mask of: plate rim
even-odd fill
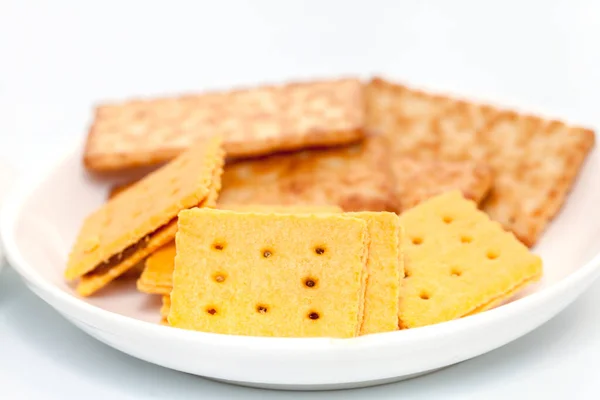
[[[0,235],[5,251],[5,256],[15,271],[29,284],[40,290],[62,305],[105,322],[119,325],[133,331],[141,330],[155,336],[206,345],[219,345],[229,347],[242,347],[248,350],[270,350],[279,349],[297,351],[320,351],[356,348],[376,349],[445,337],[512,317],[535,309],[552,298],[562,295],[583,282],[587,289],[600,275],[600,252],[596,253],[590,260],[559,281],[546,288],[486,312],[450,321],[412,329],[380,333],[350,338],[297,338],[230,335],[179,329],[142,320],[105,310],[59,288],[42,277],[34,266],[24,260],[14,233],[18,217],[23,213],[23,206],[32,193],[62,164],[72,157],[77,157],[81,146],[81,141],[76,141],[74,145],[62,154],[33,172],[24,175],[8,192],[0,213]],[[600,149],[595,146],[589,154],[584,164],[584,168],[592,157],[600,157]],[[58,311],[63,311],[42,297],[36,290],[31,290]],[[581,290],[576,297],[585,291]]]

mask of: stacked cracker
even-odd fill
[[[355,79],[343,79],[129,103],[100,107],[86,146],[85,163],[91,170],[104,171],[168,163],[137,183],[115,187],[107,204],[87,219],[71,256],[66,276],[70,279],[79,278],[78,293],[88,296],[136,265],[146,264],[137,283],[139,291],[163,297],[162,322],[172,326],[218,333],[271,336],[316,336],[347,337],[434,324],[481,312],[502,303],[542,275],[541,260],[528,250],[560,207],[593,143],[593,132],[417,91],[376,79],[366,85]],[[544,157],[524,157],[526,150],[533,147],[544,150]],[[229,158],[226,164],[221,145]]]

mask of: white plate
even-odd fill
[[[297,389],[347,388],[365,386],[402,379],[448,366],[493,350],[531,331],[555,315],[582,293],[600,273],[600,188],[597,184],[600,168],[599,150],[594,149],[566,206],[545,234],[535,251],[543,257],[545,264],[545,278],[518,300],[481,314],[454,321],[422,328],[367,336],[354,339],[303,339],[230,336],[188,331],[158,325],[158,299],[134,291],[133,282],[125,282],[92,299],[79,299],[63,280],[62,275],[70,246],[85,215],[104,201],[109,184],[88,176],[82,168],[80,150],[78,146],[55,165],[48,165],[37,178],[25,180],[6,201],[0,223],[8,258],[33,291],[77,326],[99,340],[132,356],[170,368],[215,379],[262,387]]]

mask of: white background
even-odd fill
[[[0,1],[0,160],[22,173],[36,172],[48,160],[85,135],[94,102],[143,95],[186,92],[299,78],[378,73],[415,85],[451,92],[591,126],[600,126],[600,2],[592,1],[329,1],[224,1],[220,2],[138,1]],[[591,399],[600,397],[600,282],[558,317],[531,334],[485,356],[419,379],[370,389],[329,393],[292,393],[254,390],[225,385],[160,368],[123,355],[78,331],[27,290],[10,269],[0,275],[0,399],[41,398],[175,399],[180,398],[315,398],[360,398],[463,399],[550,398]]]

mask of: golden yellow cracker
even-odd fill
[[[103,286],[135,265],[156,249],[172,240],[176,231],[175,221],[179,210],[204,204],[212,190],[212,186],[220,184],[214,181],[222,167],[224,154],[221,149],[221,139],[217,137],[201,142],[169,164],[149,175],[101,207],[86,218],[70,254],[65,275],[66,279],[71,280],[82,278],[78,290],[83,294],[88,295]]]
[[[564,202],[586,157],[594,143],[594,132],[584,128],[568,126],[564,123],[502,110],[486,105],[478,105],[461,100],[423,92],[386,82],[381,79],[373,79],[366,91],[367,104],[366,121],[367,130],[381,132],[390,137],[392,158],[410,157],[422,160],[462,161],[467,160],[483,161],[491,166],[494,177],[494,184],[490,194],[482,206],[487,213],[529,246],[534,245],[548,223],[556,214]]]
[[[491,169],[485,163],[470,161],[446,161],[434,160],[430,161],[413,159],[405,157],[393,159],[392,164],[396,186],[396,191],[399,204],[399,211],[404,211],[434,196],[453,190],[460,190],[466,198],[472,199],[478,203],[482,201],[491,189],[493,180]]]
[[[499,223],[490,220],[486,214],[478,210],[475,203],[464,198],[459,191],[453,191],[434,197],[407,211],[400,216],[400,222],[405,231],[405,277],[401,291],[399,320],[402,327],[411,328],[447,321],[465,316],[501,298],[513,293],[514,289],[533,281],[542,275],[542,263],[540,258],[533,254],[511,233],[504,231]]]
[[[385,147],[379,137],[370,137],[362,143],[337,149],[305,151],[268,157],[240,162],[226,166],[223,178],[223,187],[218,202],[219,207],[223,208],[231,204],[297,205],[336,205],[347,211],[396,211],[396,201]]]
[[[326,81],[304,82],[285,85],[251,88],[226,92],[216,92],[172,98],[138,100],[99,106],[86,143],[84,163],[91,170],[116,170],[137,166],[151,165],[169,160],[188,148],[196,141],[217,134],[223,135],[225,150],[230,157],[241,157],[263,155],[284,150],[293,150],[307,147],[336,145],[353,142],[363,137],[364,113],[363,85],[358,79],[341,79]]]
[[[401,252],[401,229],[398,216],[394,213],[384,212],[359,212],[345,214],[349,216],[363,219],[367,224],[370,240],[367,263],[368,277],[365,294],[364,315],[363,322],[360,334],[363,335],[398,330],[398,301],[400,293],[400,283],[404,275],[403,260]]]
[[[204,209],[183,210],[179,215],[179,228],[176,240],[177,251],[171,296],[171,307],[168,319],[170,324],[176,327],[218,333],[257,336],[307,337],[352,337],[359,334],[362,320],[366,275],[366,262],[369,238],[365,220],[336,214],[260,214]]]

